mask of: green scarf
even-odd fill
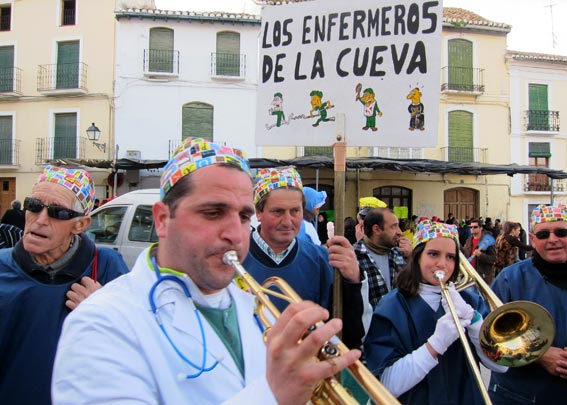
[[[371,239],[364,235],[363,239],[365,244],[368,248],[371,251],[379,255],[386,255],[390,252],[390,248],[388,248],[384,246],[376,244],[371,241]]]

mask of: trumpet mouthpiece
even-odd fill
[[[223,256],[223,262],[228,265],[232,265],[234,262],[238,261],[238,256],[235,250],[230,250],[226,252],[225,252]]]
[[[437,280],[444,280],[446,275],[446,273],[444,271],[438,270],[436,271],[435,271],[434,275]]]

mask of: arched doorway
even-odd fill
[[[387,204],[389,208],[391,208],[399,219],[408,219],[413,215],[412,210],[412,190],[408,188],[399,186],[391,185],[393,186],[386,186],[378,187],[373,190],[373,196],[381,200]]]
[[[478,217],[479,213],[478,206],[479,196],[479,192],[473,189],[462,187],[455,188],[444,190],[444,218],[447,218],[448,214],[452,212],[456,219],[474,218]]]

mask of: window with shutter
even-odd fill
[[[182,140],[184,140],[188,137],[198,137],[213,141],[213,129],[214,107],[208,104],[197,102],[192,102],[184,105],[182,111]]]
[[[216,53],[216,75],[223,76],[240,76],[240,34],[236,32],[223,31],[217,33]]]
[[[12,138],[13,116],[0,116],[0,164],[4,165],[8,164],[12,164],[12,152],[13,146],[12,142]]]
[[[473,114],[466,111],[453,111],[448,113],[449,141],[449,153],[448,160],[454,162],[474,162],[473,133]]]
[[[0,6],[0,31],[10,31],[11,29],[11,5],[4,5]]]
[[[58,42],[57,65],[57,79],[56,88],[60,89],[75,88],[79,88],[79,51],[80,53],[79,41],[71,41],[67,42]]]
[[[77,132],[77,113],[59,113],[55,115],[55,130],[53,148],[53,159],[76,158]]]
[[[164,28],[150,28],[149,51],[149,72],[156,72],[173,73],[174,61],[173,62],[174,54],[174,32],[172,29]]]
[[[4,46],[0,48],[0,93],[9,92],[14,92],[14,46]]]
[[[68,25],[75,25],[76,13],[76,0],[62,0],[61,9],[62,13],[61,14],[61,25],[65,26]]]
[[[473,72],[473,49],[472,42],[464,39],[453,39],[448,41],[449,81],[449,89],[453,90],[468,91],[474,91]]]
[[[539,84],[529,84],[529,117],[528,130],[543,130],[547,131],[550,129],[549,122],[548,99],[548,86]]]

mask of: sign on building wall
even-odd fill
[[[263,8],[260,38],[260,73],[258,91],[256,145],[331,146],[336,140],[338,114],[344,114],[346,140],[349,146],[393,146],[420,147],[435,146],[437,141],[439,92],[440,82],[442,7],[442,1],[376,0],[319,0]]]

